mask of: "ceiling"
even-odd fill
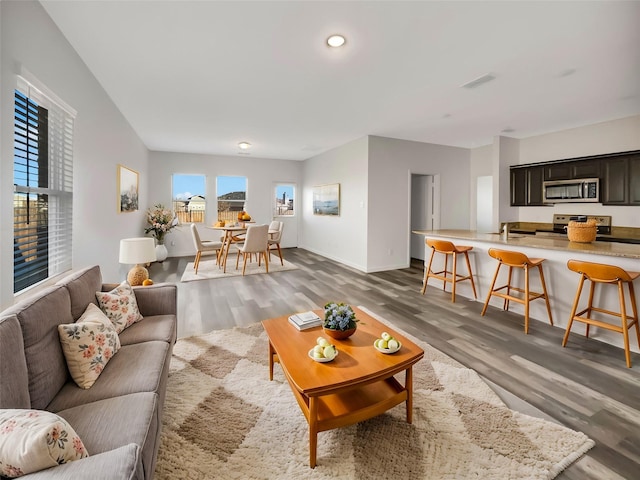
[[[363,1],[334,2],[210,1],[45,1],[41,3],[149,149],[156,150],[303,160],[366,135],[373,135],[470,148],[490,144],[497,135],[521,138],[640,114],[640,2],[591,1],[527,2],[441,1],[437,2]],[[327,47],[324,40],[336,31],[346,36],[347,44],[338,50]],[[496,79],[472,89],[461,86],[488,73]],[[237,145],[242,140],[253,146],[242,154]]]

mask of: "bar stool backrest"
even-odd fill
[[[526,265],[532,264],[528,257],[524,254],[520,252],[503,250],[499,249],[491,248],[488,250],[488,254],[492,257],[505,264],[509,266],[522,268]]]
[[[580,274],[583,274],[592,281],[599,282],[615,283],[620,280],[628,283],[634,279],[629,275],[630,274],[620,267],[612,265],[603,264],[574,260],[572,259],[567,262],[567,267],[571,270]]]
[[[445,240],[426,239],[427,245],[436,251],[442,253],[455,253],[455,247],[453,243]]]

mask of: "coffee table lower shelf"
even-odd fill
[[[324,395],[312,396],[307,396],[292,388],[295,397],[309,425],[309,459],[310,467],[314,468],[316,464],[317,448],[317,433],[354,424],[377,416],[402,403],[407,402],[407,422],[411,424],[411,416],[410,395],[406,388],[397,381],[394,376],[380,381]]]

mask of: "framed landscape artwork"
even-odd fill
[[[340,184],[330,184],[313,187],[313,214],[317,215],[340,216]]]
[[[139,173],[122,165],[118,165],[117,178],[118,204],[118,212],[132,212],[138,210],[138,199]]]

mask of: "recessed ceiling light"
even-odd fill
[[[327,43],[330,47],[337,48],[343,46],[346,42],[346,40],[344,36],[336,34],[337,35],[332,35],[327,39]]]
[[[251,146],[251,144],[247,142],[240,142],[239,144],[238,142],[238,147],[242,150],[246,150],[250,148]]]

